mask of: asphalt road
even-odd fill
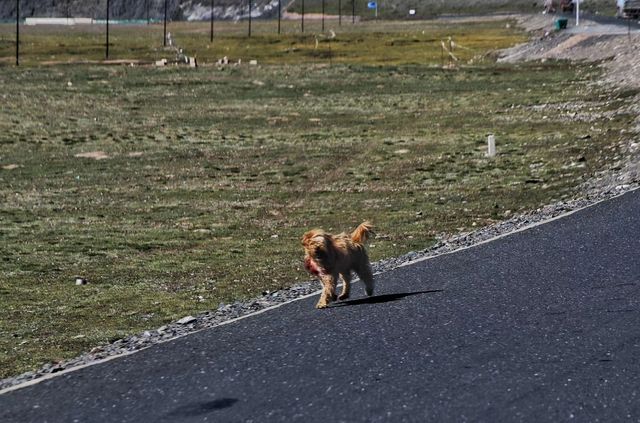
[[[479,246],[424,261],[377,276],[378,294],[364,300],[362,285],[353,286],[354,299],[318,312],[313,308],[316,298],[309,298],[223,326],[201,332],[118,359],[74,372],[0,396],[0,422],[275,422],[359,422],[568,421],[587,422],[640,421],[640,190],[556,220]]]
[[[587,14],[581,14],[581,18],[583,17],[586,19],[592,20],[598,23],[605,25],[615,25],[627,27],[627,26],[633,29],[640,29],[640,21],[632,19],[621,18],[617,18],[612,16],[605,16],[586,13]],[[575,17],[575,13],[571,14],[566,14],[566,16]]]

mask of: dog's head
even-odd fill
[[[305,252],[305,268],[311,273],[318,276],[324,273],[331,261],[332,254],[332,240],[330,235],[319,229],[315,229],[305,233],[302,238],[301,242]]]

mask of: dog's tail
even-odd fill
[[[368,221],[366,221],[361,224],[352,232],[351,236],[352,242],[363,245],[374,233],[373,230],[373,225]]]

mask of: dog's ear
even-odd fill
[[[315,231],[308,231],[304,233],[301,240],[301,244],[305,247],[307,247],[309,244],[311,239],[314,237]]]
[[[302,238],[301,242],[304,247],[308,248],[312,246],[321,246],[327,243],[326,239],[327,235],[321,230],[312,230],[305,233]]]
[[[326,244],[327,240],[327,236],[324,234],[318,234],[311,238],[311,242],[312,241],[319,244]]]
[[[310,250],[312,250],[315,257],[322,266],[326,266],[328,263],[332,262],[335,255],[335,247],[333,243],[333,239],[331,235],[326,233],[318,234],[311,239],[310,246]]]

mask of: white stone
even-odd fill
[[[177,321],[178,324],[182,324],[183,325],[191,323],[197,320],[195,317],[191,316],[187,316]]]

